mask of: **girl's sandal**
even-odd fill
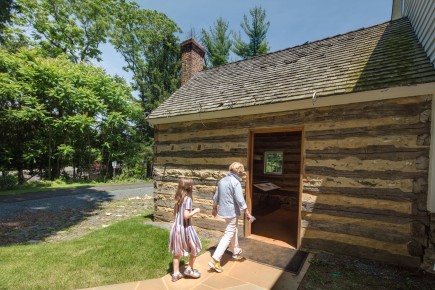
[[[172,282],[175,282],[182,278],[184,278],[183,274],[179,273],[178,274],[174,274],[170,275],[172,276]]]
[[[187,269],[184,271],[184,275],[186,276],[190,276],[188,277],[194,278],[196,279],[201,277],[201,273],[196,269]]]

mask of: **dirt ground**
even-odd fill
[[[298,290],[319,289],[390,289],[406,289],[435,290],[435,274],[426,273],[421,270],[399,267],[362,259],[345,256],[334,255],[325,253],[318,253],[311,262],[310,266],[299,287]]]
[[[98,206],[86,209],[65,209],[59,212],[40,211],[37,215],[33,212],[22,212],[21,214],[10,219],[0,221],[0,246],[5,245],[21,243],[32,243],[45,242],[49,243],[79,238],[94,230],[106,227],[112,224],[131,217],[143,214],[145,209],[153,210],[153,199],[148,195],[143,197],[134,197],[126,199],[100,203]]]
[[[153,210],[152,197],[146,196],[101,203],[98,207],[87,210],[65,210],[59,213],[51,213],[47,212],[36,215],[30,215],[24,212],[13,219],[0,221],[0,246],[21,243],[32,243],[43,242],[50,243],[78,238],[94,230],[106,227],[109,225],[133,216],[141,215],[145,209]],[[435,275],[423,272],[417,269],[410,269],[392,266],[372,261],[323,253],[318,253],[310,262],[310,266],[300,285],[298,290],[322,289],[404,289],[435,290]],[[216,239],[217,233],[198,229],[198,234],[202,237],[208,239]],[[156,226],[167,229],[171,226],[167,223],[157,223]]]

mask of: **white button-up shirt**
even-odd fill
[[[240,181],[240,177],[233,173],[229,172],[227,176],[221,179],[218,183],[216,191],[213,197],[213,201],[215,205],[218,205],[218,216],[222,218],[232,218],[240,216],[241,212],[247,208],[247,205],[244,198]]]

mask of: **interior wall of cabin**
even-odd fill
[[[269,239],[280,242],[284,245],[297,248],[299,199],[301,194],[299,192],[300,184],[301,152],[302,132],[273,132],[271,133],[257,133],[254,135],[252,165],[253,163],[252,184],[252,213],[258,219],[251,225],[251,234],[262,238]],[[265,167],[265,151],[275,151],[283,153],[283,161],[282,174],[266,174],[264,169]],[[265,191],[255,185],[270,183],[280,188]]]

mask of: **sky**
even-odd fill
[[[229,22],[229,30],[242,32],[242,37],[244,36],[240,24],[243,20],[244,15],[250,16],[249,10],[255,6],[261,6],[266,12],[266,18],[270,23],[267,38],[271,52],[297,46],[308,41],[312,42],[385,22],[391,20],[392,0],[136,0],[142,9],[155,10],[165,14],[179,26],[183,32],[178,36],[181,42],[187,39],[193,29],[198,36],[202,29],[209,30],[215,21],[220,17]],[[123,77],[130,83],[131,79],[131,74],[121,70],[125,64],[121,55],[116,52],[109,44],[102,47],[103,55],[103,61],[97,64],[102,67],[111,75],[117,74]],[[233,55],[231,61],[238,60]]]

